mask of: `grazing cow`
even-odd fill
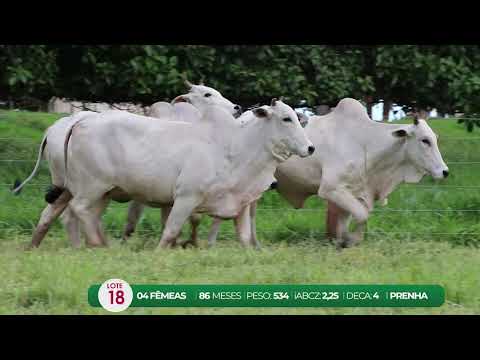
[[[378,123],[371,120],[362,104],[353,99],[347,98],[340,101],[334,111],[324,116],[314,116],[304,130],[317,149],[313,156],[305,159],[293,157],[279,165],[275,174],[277,181],[277,191],[296,208],[301,208],[308,197],[315,195],[334,203],[340,210],[337,227],[337,247],[349,247],[358,243],[362,238],[364,227],[376,200],[384,204],[388,195],[401,183],[418,183],[424,175],[429,174],[436,179],[442,179],[448,177],[449,169],[443,160],[437,144],[437,136],[424,120],[415,120],[412,125],[404,125]],[[351,216],[358,224],[353,234],[347,230]]]
[[[48,128],[42,141],[36,165],[30,176],[13,190],[15,194],[19,193],[25,184],[31,180],[36,173],[43,157],[48,161],[53,186],[44,199],[50,204],[43,210],[37,229],[44,229],[35,232],[36,237],[32,238],[32,246],[38,246],[42,239],[42,235],[47,232],[48,228],[45,224],[50,223],[49,219],[53,216],[51,204],[59,190],[63,187],[65,179],[64,168],[64,142],[70,127],[74,124],[87,116],[98,113],[84,111],[58,120]],[[238,116],[241,111],[240,107],[223,98],[219,92],[214,89],[201,85],[193,85],[186,81],[187,87],[189,85],[190,93],[176,97],[174,106],[165,103],[172,108],[173,120],[194,121],[192,117],[199,120],[200,114],[195,107],[205,108],[205,103],[219,105],[234,116]],[[77,247],[81,246],[79,220],[68,206],[62,213],[61,219],[65,227],[72,246]],[[141,214],[142,208],[139,204],[133,204],[129,210],[129,224],[137,221]],[[198,218],[192,217],[192,224],[198,224]],[[125,232],[130,231],[128,223]],[[155,107],[152,107],[151,111],[155,111]],[[205,96],[210,93],[215,95]],[[192,236],[197,235],[193,232]]]
[[[250,229],[245,226],[249,217],[248,205],[259,198],[270,186],[276,167],[294,154],[304,157],[311,155],[316,149],[306,136],[293,109],[281,101],[273,99],[271,105],[258,108],[252,112],[264,121],[253,121],[239,132],[233,116],[220,107],[213,106],[207,110],[197,124],[182,122],[154,122],[150,118],[119,111],[111,111],[91,116],[75,124],[70,131],[65,143],[65,165],[67,177],[65,187],[53,204],[52,212],[58,216],[68,204],[82,221],[89,246],[107,246],[101,226],[101,215],[110,199],[128,200],[132,199],[153,206],[173,205],[161,237],[159,248],[172,246],[185,221],[194,213],[206,213],[216,218],[234,218],[241,242],[243,233],[250,239]]]

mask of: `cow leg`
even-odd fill
[[[136,227],[143,212],[145,206],[142,204],[138,202],[134,201],[132,201],[129,206],[128,211],[127,223],[124,230],[122,238],[123,242],[125,242],[131,235],[135,230]]]
[[[68,205],[70,200],[72,199],[72,194],[68,190],[64,190],[62,194],[51,204],[47,205],[47,206],[42,212],[41,217],[37,226],[33,234],[31,243],[29,247],[38,247],[45,236],[54,220],[63,212]]]
[[[256,225],[256,215],[257,203],[256,201],[252,203],[251,203],[249,207],[250,224],[251,230],[251,238],[250,240],[252,245],[257,249],[261,249],[261,246],[257,238]]]
[[[172,208],[173,207],[170,206],[166,207],[162,207],[161,210],[161,215],[162,233],[165,229],[167,220],[171,212]],[[176,239],[171,243],[172,248],[173,247],[177,246],[177,241],[179,236],[180,238],[181,234],[181,231],[180,233]]]
[[[336,208],[336,226],[334,230],[336,237],[336,245],[338,249],[345,248],[349,242],[349,236],[348,227],[351,219],[351,215],[346,211],[340,208]]]
[[[184,247],[184,248],[189,244],[193,245],[194,247],[198,247],[198,229],[201,219],[202,215],[198,214],[194,214],[188,219],[190,220],[191,228],[191,236],[190,240],[186,241],[187,242],[182,243],[182,247]]]
[[[208,247],[213,247],[216,243],[217,237],[219,232],[220,226],[222,222],[222,219],[218,218],[213,218],[213,220],[210,231],[208,237]]]
[[[366,222],[364,223],[357,223],[353,232],[349,234],[349,241],[347,245],[347,247],[351,247],[356,245],[360,242],[361,242],[364,236],[364,232],[366,227]]]
[[[201,202],[201,198],[193,196],[185,197],[180,196],[176,199],[166,222],[159,245],[158,245],[157,249],[163,249],[174,245],[176,240],[180,234],[182,227],[189,217],[193,214],[194,210]]]
[[[101,215],[109,201],[105,197],[92,202],[91,200],[83,198],[74,198],[71,203],[72,209],[81,221],[86,238],[87,246],[92,247],[104,247],[108,245],[101,226]]]
[[[354,196],[350,193],[344,190],[333,189],[327,192],[319,192],[319,196],[335,203],[339,208],[348,213],[352,215],[360,229],[364,226],[368,219],[369,213],[368,209]],[[342,241],[344,247],[348,247],[359,241],[352,237],[352,233],[344,232],[342,237],[345,241]],[[337,233],[337,240],[339,235]]]
[[[161,210],[161,219],[162,229],[164,229],[166,224],[166,222],[171,211],[172,207],[168,206],[170,207],[162,207]]]
[[[68,237],[73,248],[81,248],[80,227],[79,220],[68,205],[63,212],[60,217],[63,224],[67,232]]]
[[[241,211],[237,217],[234,220],[237,236],[243,246],[248,247],[252,245],[251,240],[250,214],[249,206],[245,206]]]
[[[338,216],[339,208],[333,203],[328,201],[327,205],[327,209],[326,230],[326,234],[327,238],[332,239],[336,238],[336,229],[338,220]]]
[[[103,245],[103,246],[108,247],[108,239],[103,228],[102,221],[102,216],[111,200],[110,198],[106,197],[104,197],[98,202],[94,208],[94,212],[98,222],[98,225],[97,223],[99,233],[102,235]]]

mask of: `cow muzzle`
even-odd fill
[[[301,157],[304,158],[312,155],[315,151],[315,147],[314,145],[310,143],[307,147],[302,150],[300,154],[297,154]]]
[[[431,174],[433,178],[438,180],[442,179],[446,179],[449,175],[449,169],[447,168],[441,168],[437,170],[432,172]]]

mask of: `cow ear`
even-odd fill
[[[296,112],[298,113],[295,114],[297,114],[299,121],[302,127],[305,127],[309,120],[309,117],[303,113]]]
[[[273,98],[271,101],[271,106],[275,106],[277,101],[279,100],[277,98]]]
[[[181,95],[179,96],[178,96],[171,101],[171,103],[172,105],[176,103],[183,102],[189,102],[188,95]]]
[[[260,108],[253,109],[252,111],[255,116],[261,118],[266,118],[268,117],[268,113],[266,109],[260,107]]]
[[[419,121],[418,114],[415,114],[413,118],[413,123],[414,125],[418,125],[419,123]]]
[[[400,129],[393,131],[392,134],[395,137],[400,138],[404,138],[408,136],[409,136],[409,132],[405,129]]]

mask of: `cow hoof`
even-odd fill
[[[181,247],[184,249],[186,249],[189,245],[194,248],[198,248],[198,244],[195,242],[190,240],[188,241],[187,241],[181,244]]]
[[[23,247],[23,250],[26,251],[31,251],[37,248],[37,247],[30,243],[27,243],[29,244],[25,244]]]
[[[352,234],[345,234],[342,240],[342,241],[339,242],[339,245],[343,248],[350,248],[356,246],[360,241],[359,237],[356,236]]]
[[[100,248],[108,248],[108,245],[104,244],[99,244],[93,243],[95,244],[86,244],[86,247],[91,249]]]
[[[156,248],[155,251],[159,251],[160,252],[167,249],[171,249],[176,247],[176,242],[160,242]]]
[[[351,247],[352,245],[352,238],[348,234],[344,234],[342,238],[337,240],[335,243],[337,251],[338,250],[340,250]]]

